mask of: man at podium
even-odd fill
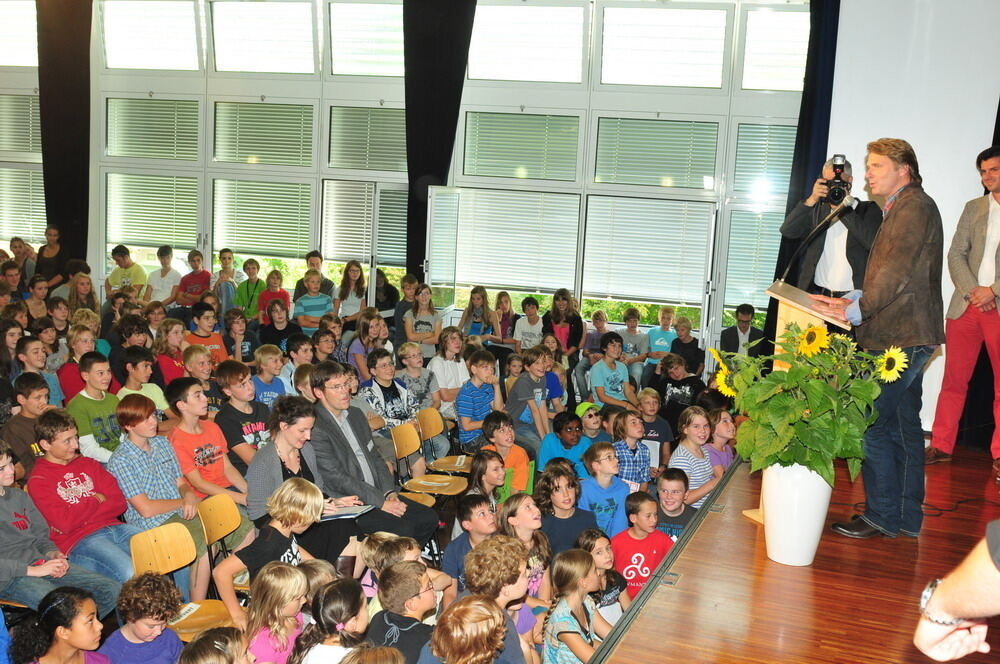
[[[862,468],[867,508],[848,522],[833,523],[832,529],[839,534],[854,538],[919,534],[923,517],[921,507],[924,495],[924,456],[923,433],[919,416],[922,398],[922,371],[936,346],[944,342],[941,276],[943,253],[943,234],[941,218],[935,202],[923,191],[916,156],[908,141],[885,138],[867,144],[866,178],[872,195],[885,197],[884,219],[871,251],[862,288],[841,298],[813,295],[819,312],[854,324],[858,343],[869,352],[883,355],[883,372],[899,377],[884,384],[875,405],[879,419],[865,432],[865,458]],[[902,352],[887,353],[894,346]]]

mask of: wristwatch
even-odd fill
[[[923,618],[933,623],[944,626],[956,626],[966,621],[962,618],[953,618],[943,619],[930,614],[927,610],[927,606],[933,594],[937,587],[943,580],[939,578],[929,582],[922,592],[919,603],[919,611]]]

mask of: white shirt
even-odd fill
[[[162,301],[166,299],[171,295],[173,288],[179,284],[181,280],[181,275],[177,270],[170,268],[165,276],[161,276],[161,269],[157,268],[150,272],[147,278],[147,285],[152,287],[151,295],[150,297],[151,301]]]
[[[836,221],[826,231],[823,251],[817,263],[813,280],[816,285],[831,291],[849,291],[854,289],[853,280],[853,271],[847,259],[846,249],[849,231],[841,221]]]
[[[236,285],[248,279],[246,275],[242,270],[234,268],[233,280]],[[222,270],[220,270],[212,274],[210,282],[210,288],[214,288],[217,283],[218,283],[221,276]]]
[[[989,207],[985,245],[983,257],[978,272],[978,282],[980,286],[992,286],[996,279],[996,261],[997,251],[1000,246],[1000,203],[994,195],[989,195]]]
[[[752,324],[747,329],[745,334],[741,331],[738,325],[735,327],[738,337],[738,345],[737,354],[743,355],[747,355],[747,345],[750,341],[750,332],[752,328]]]

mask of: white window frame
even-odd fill
[[[361,180],[390,183],[408,183],[408,177],[406,172],[377,170],[371,169],[352,169],[337,167],[330,167],[329,162],[329,147],[331,128],[330,116],[332,107],[348,107],[370,109],[385,108],[403,110],[405,106],[402,100],[389,100],[381,99],[376,103],[360,103],[356,100],[348,99],[324,98],[323,103],[322,128],[318,152],[321,179],[336,179]]]
[[[313,10],[310,14],[312,33],[312,45],[313,73],[275,72],[244,72],[222,71],[217,70],[216,54],[213,29],[214,23],[213,5],[217,3],[241,2],[245,0],[198,0],[206,6],[206,19],[204,23],[206,36],[205,53],[205,69],[210,81],[214,78],[221,79],[246,79],[252,81],[258,81],[271,79],[309,81],[320,81],[323,75],[323,62],[318,52],[323,46],[323,29],[318,24],[318,17],[315,8],[314,0],[308,0],[314,5]],[[304,0],[266,0],[267,3],[302,3]]]
[[[726,183],[725,190],[726,202],[755,204],[758,209],[763,207],[776,206],[784,208],[788,194],[772,194],[767,200],[754,203],[753,197],[746,192],[739,192],[734,190],[734,177],[736,166],[736,155],[739,126],[745,124],[772,126],[784,126],[797,127],[798,121],[794,118],[782,117],[732,116],[727,141],[727,154],[726,171],[731,176]]]
[[[256,98],[244,96],[212,94],[207,95],[206,110],[205,140],[207,144],[206,166],[213,175],[218,170],[230,170],[235,172],[266,173],[269,180],[271,174],[282,174],[295,175],[305,173],[315,173],[317,169],[316,159],[317,149],[317,122],[322,121],[318,117],[318,100],[311,98],[299,98],[262,95]],[[311,141],[312,164],[305,166],[280,165],[265,163],[252,164],[215,160],[216,135],[215,130],[216,106],[218,102],[230,103],[267,104],[308,106],[312,108],[313,126]]]
[[[809,13],[809,4],[780,4],[769,2],[753,3],[743,2],[740,9],[737,41],[736,48],[736,63],[732,81],[733,88],[732,93],[734,97],[752,97],[764,95],[773,96],[781,96],[797,104],[801,96],[801,91],[749,89],[742,88],[747,38],[748,12],[753,11],[765,10],[777,12],[788,12]]]
[[[384,76],[357,74],[333,74],[332,69],[332,37],[328,29],[331,14],[330,5],[335,4],[385,4],[402,6],[404,0],[326,0],[323,4],[323,19],[322,33],[325,39],[322,45],[322,68],[324,82],[337,82],[341,85],[364,85],[378,86],[382,85],[399,86],[401,90],[404,82],[403,76]]]

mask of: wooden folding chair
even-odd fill
[[[131,538],[130,545],[133,564],[136,575],[148,572],[159,574],[168,574],[188,565],[195,560],[197,553],[194,543],[186,527],[179,523],[169,523],[152,529],[138,533]],[[209,599],[186,604],[181,607],[181,617],[169,625],[183,641],[188,642],[201,632],[212,627],[233,626],[229,613],[222,601]]]
[[[427,494],[407,492],[402,492],[398,495],[428,507],[433,508],[436,502],[434,498]]]
[[[226,558],[231,553],[224,540],[226,536],[235,531],[240,525],[241,517],[237,506],[230,496],[223,494],[218,494],[202,500],[198,506],[198,513],[204,530],[210,568],[213,569],[217,562]],[[234,588],[237,594],[249,597],[249,583],[234,584]],[[211,590],[213,598],[218,598],[213,579],[211,583]]]
[[[410,422],[406,422],[390,429],[397,463],[397,480],[402,476],[410,477],[410,470],[408,458],[412,454],[420,452],[421,448],[421,438],[416,425]],[[402,467],[405,467],[406,473],[402,473]]]

